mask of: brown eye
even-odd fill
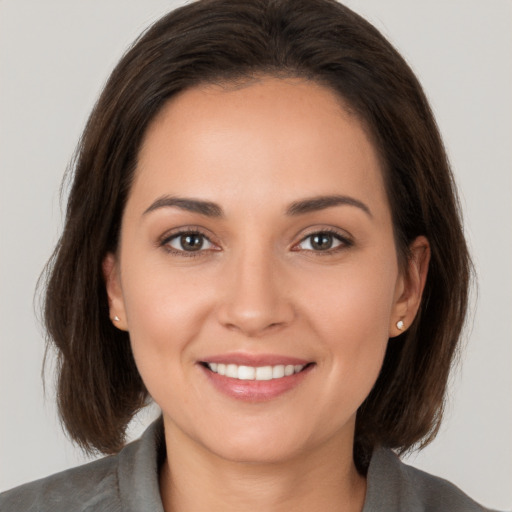
[[[319,233],[311,236],[311,247],[315,250],[326,250],[332,248],[334,239],[333,235],[326,233]]]
[[[213,245],[203,234],[199,233],[187,232],[189,233],[182,233],[175,236],[168,240],[166,244],[176,251],[187,252],[195,252],[206,249],[211,249]]]
[[[190,251],[196,251],[201,249],[203,245],[203,238],[201,235],[193,234],[188,234],[186,235],[181,235],[179,239],[180,239],[180,243],[183,250]]]
[[[340,235],[328,232],[316,232],[304,238],[297,246],[299,250],[303,250],[319,252],[324,252],[350,246],[351,242]]]

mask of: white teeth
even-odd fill
[[[238,369],[237,365],[233,364],[228,364],[227,366],[226,364],[226,369],[225,376],[233,378],[238,378]]]
[[[224,376],[241,380],[255,380],[262,381],[283,378],[281,377],[290,376],[301,371],[306,365],[280,365],[256,367],[232,364],[214,363],[207,363],[208,368],[213,372]]]
[[[284,377],[285,373],[285,366],[283,365],[276,365],[278,366],[274,366],[272,370],[272,378],[280,378]]]
[[[254,367],[244,366],[239,366],[238,369],[238,379],[243,380],[254,380],[255,378],[256,370]]]
[[[272,367],[270,366],[267,366],[263,367],[257,367],[256,369],[256,373],[255,380],[270,380],[273,378],[273,374]]]

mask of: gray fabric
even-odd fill
[[[153,423],[139,440],[126,446],[120,453],[16,488],[0,495],[0,512],[164,512],[159,493],[158,474],[159,459],[164,450],[163,427],[161,419]],[[378,449],[373,454],[368,473],[368,488],[363,512],[482,512],[486,510],[469,498],[455,486],[446,481],[403,464],[391,450]]]
[[[162,420],[160,418],[147,429],[140,440],[129,444],[118,454],[29,483],[0,494],[0,512],[164,512],[159,493],[158,472],[158,459],[164,445]]]
[[[389,449],[378,449],[373,453],[368,473],[368,485],[363,512],[389,512],[393,511],[408,512],[481,512],[488,510],[472,500],[458,488],[449,482],[402,463],[398,457]]]

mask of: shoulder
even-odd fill
[[[85,511],[92,510],[116,511],[121,510],[119,500],[117,474],[117,462],[118,456],[111,456],[26,484],[22,485],[4,493],[0,494],[0,511],[5,512],[44,512],[48,511],[57,512]]]
[[[99,510],[103,512],[139,512],[146,509],[156,512],[163,512],[158,485],[158,469],[160,458],[164,456],[163,425],[161,417],[146,430],[141,439],[127,445],[117,454],[21,486],[0,494],[0,512],[90,512]]]
[[[470,498],[460,489],[448,481],[404,464],[391,450],[379,449],[373,454],[368,473],[368,481],[367,502],[363,512],[383,511],[432,512],[484,512],[488,510],[480,505]]]

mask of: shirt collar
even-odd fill
[[[150,510],[154,512],[164,512],[159,489],[159,468],[165,457],[165,446],[163,420],[161,416],[148,427],[138,442],[132,443],[122,450],[119,455],[118,475],[119,491],[123,512],[139,512],[143,510]]]

